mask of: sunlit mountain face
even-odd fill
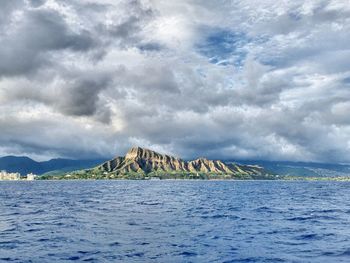
[[[93,1],[59,0],[1,0],[0,8],[0,155],[28,156],[40,161],[55,158],[86,159],[110,159],[123,154],[132,146],[138,145],[187,159],[194,159],[201,156],[213,159],[230,160],[254,160],[350,163],[350,50],[350,4],[346,1],[331,0],[299,1],[260,1],[256,0],[218,1],[181,0],[175,1],[143,0],[120,1],[110,0]]]

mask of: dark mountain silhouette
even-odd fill
[[[67,172],[80,169],[85,169],[93,167],[104,161],[100,159],[90,160],[82,160],[60,159],[53,159],[48,161],[38,162],[26,157],[8,156],[0,158],[0,170],[5,170],[8,172],[18,172],[22,175],[25,175],[29,173],[33,173],[39,175],[41,175],[48,172],[61,171]]]
[[[350,176],[350,165],[348,164],[325,163],[309,162],[303,162],[281,161],[276,161],[254,160],[234,160],[230,161],[225,161],[228,163],[232,162],[236,163],[247,164],[245,165],[254,164],[264,167],[266,171],[273,174],[277,174],[287,176],[295,176],[318,177],[331,177],[346,176]]]

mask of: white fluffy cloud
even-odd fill
[[[263,159],[350,162],[350,122],[347,116],[350,108],[350,52],[348,45],[350,38],[350,2],[333,0],[297,1],[260,1],[256,0],[214,1],[185,0],[173,1],[143,0],[118,1],[36,0],[5,0],[0,3],[0,148],[0,154],[28,155],[37,158],[63,157],[78,158],[108,157],[125,152],[127,148],[136,144],[190,158],[202,155],[214,158],[231,159]]]

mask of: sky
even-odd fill
[[[350,0],[215,0],[179,0],[175,1],[153,0],[0,0],[0,155],[20,155],[42,160],[59,157],[78,159],[107,158],[124,154],[131,146],[139,146],[189,159],[201,156],[220,159],[283,160],[350,163]]]

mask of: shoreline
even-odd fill
[[[46,181],[59,181],[72,182],[77,181],[75,182],[82,181],[146,181],[150,182],[169,181],[187,181],[193,182],[197,181],[204,182],[208,181],[215,182],[257,182],[261,181],[266,182],[302,182],[300,181],[308,182],[325,181],[346,182],[350,182],[350,177],[346,178],[329,178],[324,177],[320,178],[315,178],[300,178],[268,179],[161,179],[157,180],[147,179],[46,179],[24,180],[0,180],[0,182],[23,182]]]

